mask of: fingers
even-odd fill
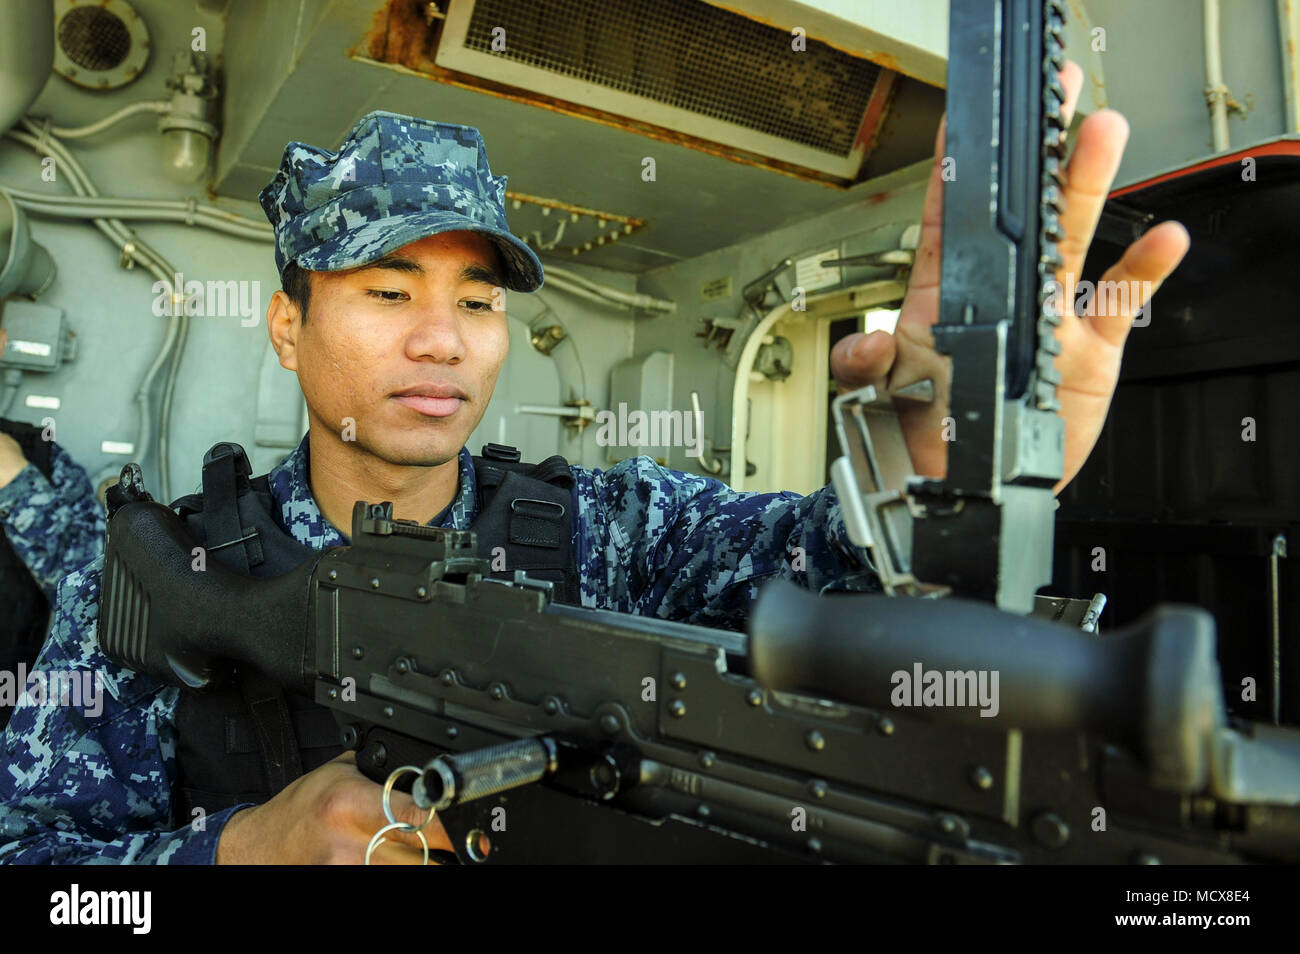
[[[1075,148],[1066,169],[1065,210],[1060,220],[1066,237],[1058,246],[1063,262],[1060,276],[1066,304],[1073,300],[1075,286],[1104,205],[1118,169],[1129,134],[1129,124],[1119,112],[1107,109],[1095,113],[1084,120],[1080,127]]]
[[[1097,288],[1118,288],[1119,294],[1094,295],[1088,314],[1080,317],[1100,336],[1111,345],[1122,344],[1137,314],[1183,258],[1190,246],[1190,236],[1181,223],[1170,221],[1159,224],[1129,246],[1119,261],[1103,274]]]
[[[391,803],[395,819],[417,827],[424,826],[422,830],[431,849],[453,850],[448,834],[435,813],[431,819],[429,811],[418,808],[408,796],[403,796],[404,804],[396,797],[402,793],[395,793]],[[411,834],[412,838],[417,837]]]
[[[1066,93],[1066,97],[1062,110],[1064,125],[1068,129],[1073,117],[1081,91],[1084,77],[1082,69],[1076,62],[1067,60],[1058,76],[1061,81]]]
[[[908,298],[937,287],[940,279],[941,241],[945,152],[946,142],[946,114],[941,120],[936,134],[934,156],[923,204],[921,230],[915,259],[908,285]],[[1066,99],[1063,110],[1067,127],[1071,120],[1081,93],[1084,77],[1081,66],[1068,60],[1059,75],[1066,92]],[[938,320],[937,307],[904,307],[898,322],[903,325],[921,324],[928,327]],[[1066,235],[1070,234],[1067,221]]]
[[[921,230],[905,299],[905,306],[900,314],[899,324],[919,322],[927,326],[934,324],[938,317],[936,310],[906,306],[919,293],[938,287],[940,271],[944,153],[946,141],[946,116],[943,116],[936,134],[934,158],[923,202]]]
[[[886,331],[876,331],[869,333],[856,333],[848,335],[835,344],[831,354],[831,375],[843,390],[852,390],[869,385],[883,385],[894,362],[896,350],[893,336]]]

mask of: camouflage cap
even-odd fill
[[[481,134],[475,127],[435,122],[378,110],[361,118],[336,153],[298,142],[287,144],[279,171],[259,195],[260,203],[276,232],[276,264],[282,276],[289,261],[314,271],[337,271],[365,265],[399,248],[430,235],[457,230],[476,231],[492,241],[500,253],[506,273],[504,286],[515,291],[536,291],[543,283],[543,269],[535,253],[509,230],[504,205],[507,178],[492,176]]]

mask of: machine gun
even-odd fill
[[[471,533],[393,520],[389,504],[356,504],[351,546],[324,550],[284,577],[255,581],[213,562],[202,573],[191,570],[192,539],[171,509],[142,498],[118,507],[110,519],[99,639],[104,652],[159,681],[199,690],[219,683],[232,665],[254,666],[332,709],[362,771],[379,782],[407,764],[417,805],[435,808],[464,862],[1098,862],[1221,862],[1245,859],[1300,859],[1300,731],[1269,726],[1231,727],[1224,713],[1209,614],[1191,607],[1161,607],[1127,630],[1101,637],[1037,618],[1021,618],[972,601],[853,595],[819,598],[791,584],[771,584],[760,596],[744,634],[553,603],[546,582],[490,580]]]
[[[129,467],[109,522],[99,639],[106,654],[161,681],[198,690],[220,683],[232,665],[254,667],[333,710],[361,770],[376,780],[409,781],[418,805],[437,809],[462,862],[1209,862],[1300,859],[1300,730],[1230,722],[1224,710],[1209,614],[1191,607],[1161,607],[1124,631],[1100,636],[1025,615],[1050,572],[1054,483],[1061,477],[1063,433],[1054,398],[1055,321],[1044,284],[1056,269],[1062,183],[1061,4],[1055,0],[953,0],[951,17],[948,147],[961,172],[946,188],[938,348],[954,357],[951,412],[959,428],[944,481],[911,478],[893,402],[934,399],[932,382],[892,395],[865,389],[836,400],[844,456],[832,473],[854,541],[868,549],[889,595],[816,597],[789,584],[771,583],[752,610],[749,635],[554,604],[546,582],[489,580],[472,535],[394,520],[389,505],[357,503],[350,546],[324,551],[276,580],[253,581],[214,562],[203,574],[191,571],[192,541],[173,511],[147,499]]]

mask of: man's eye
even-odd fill
[[[472,300],[464,300],[461,304],[473,312],[482,313],[493,310],[492,303],[488,302]]]
[[[399,291],[370,289],[366,293],[372,297],[385,302],[398,302],[406,297],[404,292]]]

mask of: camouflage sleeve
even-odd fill
[[[57,444],[51,448],[51,480],[30,463],[8,484],[0,489],[0,521],[15,551],[28,567],[53,607],[59,580],[102,555],[105,529],[104,510],[95,495],[86,472]]]
[[[665,468],[644,456],[620,462],[606,472],[573,467],[578,518],[575,536],[584,605],[732,629],[743,628],[749,608],[762,582],[781,576],[814,591],[841,590],[878,591],[879,583],[864,551],[849,542],[839,503],[830,485],[805,497],[792,493],[739,493],[717,480]]]
[[[240,806],[173,828],[170,793],[175,770],[174,712],[179,690],[161,688],[146,677],[117,666],[101,653],[95,640],[102,558],[69,576],[61,583],[54,626],[0,741],[0,863],[61,864],[212,863],[223,824]]]

